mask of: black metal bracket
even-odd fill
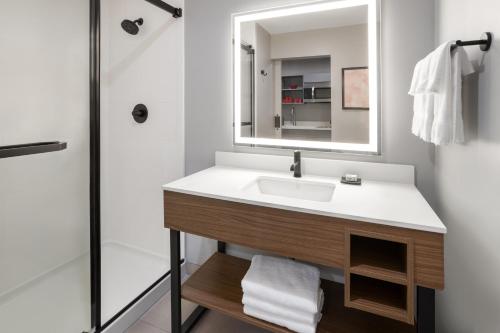
[[[178,18],[182,17],[183,13],[182,12],[182,8],[177,8],[170,5],[160,0],[144,0],[168,12],[172,14],[174,18]]]
[[[67,148],[67,143],[63,142],[56,141],[52,142],[43,142],[33,143],[14,145],[4,146],[0,146],[0,158],[7,158],[28,155],[45,153],[63,150]]]
[[[452,44],[452,50],[459,46],[468,46],[479,45],[481,50],[486,52],[487,51],[491,48],[493,37],[491,32],[485,32],[481,37],[481,39],[468,41],[457,40],[453,46]]]

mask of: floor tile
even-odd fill
[[[137,321],[133,326],[128,329],[126,333],[164,333],[167,331],[162,330],[147,323],[141,320]]]
[[[141,320],[151,325],[161,329],[170,333],[171,329],[170,310],[171,312],[170,292],[169,292],[144,315]],[[181,312],[184,321],[196,307],[196,305],[190,302],[183,300],[182,305]]]

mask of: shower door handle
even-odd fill
[[[0,158],[7,158],[34,154],[38,154],[63,150],[67,148],[67,142],[52,141],[54,142],[45,142],[31,143],[15,145],[4,146],[0,146]]]

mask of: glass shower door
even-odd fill
[[[1,1],[0,16],[6,28],[0,31],[0,286],[0,331],[14,333],[61,333],[89,331],[91,326],[89,236],[89,116],[88,61],[89,1],[83,0],[56,1],[52,0],[29,0],[25,1]]]

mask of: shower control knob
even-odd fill
[[[132,112],[132,115],[134,119],[137,123],[143,123],[147,120],[148,116],[148,111],[147,107],[143,104],[139,104],[135,106]]]

